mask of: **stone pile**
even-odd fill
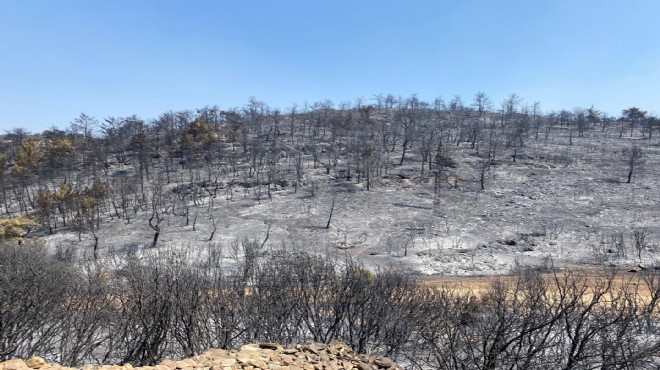
[[[240,369],[253,370],[343,370],[377,370],[381,369],[396,370],[401,368],[388,358],[354,353],[349,346],[339,342],[333,342],[328,345],[316,343],[295,346],[288,348],[273,343],[251,344],[245,345],[238,351],[233,350],[211,349],[198,356],[178,361],[170,360],[165,360],[154,366],[133,367],[131,364],[94,366],[88,365],[81,368],[70,368],[47,363],[41,357],[33,357],[26,361],[17,359],[6,361],[0,363],[0,370],[152,370],[236,370]]]

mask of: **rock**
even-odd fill
[[[512,246],[516,246],[517,244],[517,242],[515,240],[511,239],[504,239],[500,240],[497,240],[498,243],[504,245]]]
[[[329,344],[313,343],[286,348],[276,343],[247,344],[241,347],[240,351],[233,350],[209,349],[200,355],[185,359],[175,360],[165,359],[155,366],[134,367],[129,363],[122,365],[104,365],[97,367],[88,365],[78,369],[63,367],[57,364],[50,364],[40,357],[33,357],[26,361],[18,359],[0,362],[0,370],[153,370],[284,370],[371,370],[380,369],[401,370],[391,359],[385,357],[381,358],[356,353],[346,344],[339,342],[333,342]]]
[[[27,366],[34,369],[38,369],[42,367],[46,364],[45,360],[40,357],[36,356],[27,360],[26,363]]]
[[[183,359],[185,360],[180,360],[175,362],[177,370],[178,369],[186,369],[190,368],[201,367],[201,366],[191,359]]]
[[[282,365],[289,366],[294,363],[294,361],[293,357],[287,354],[286,354],[283,353],[278,356]]]
[[[117,365],[103,365],[99,367],[98,366],[97,370],[122,370],[122,367],[121,367]]]
[[[27,368],[27,366],[23,360],[17,359],[12,359],[14,360],[9,360],[4,362],[3,364],[4,366],[4,370],[16,370],[23,369]]]
[[[243,356],[244,357],[238,357],[237,359],[237,363],[240,365],[245,365],[247,366],[251,361],[251,359],[252,358]]]
[[[170,369],[176,369],[177,364],[176,363],[176,362],[172,360],[167,359],[162,361],[161,361],[160,365],[162,365]],[[167,370],[165,369],[154,369],[157,370]]]
[[[308,351],[314,353],[312,354],[318,355],[321,349],[318,345],[314,344],[310,344],[307,348]]]
[[[388,368],[392,366],[394,366],[394,364],[392,360],[386,357],[382,357],[384,358],[376,359],[375,359],[373,363],[378,366],[382,368]]]
[[[261,349],[259,344],[245,344],[247,345],[243,345],[240,350],[241,352],[246,351],[258,351]]]
[[[252,367],[253,366],[256,368],[262,369],[266,370],[269,369],[269,365],[266,362],[262,361],[256,361],[252,363]]]
[[[220,359],[219,361],[219,365],[223,367],[230,367],[237,364],[237,360],[233,358],[227,358],[225,359]]]
[[[204,355],[210,358],[217,357],[225,357],[229,353],[227,350],[221,349],[210,349],[206,351],[205,350]]]
[[[358,370],[372,370],[372,367],[366,363],[359,361],[355,363],[355,367],[356,366]]]
[[[262,343],[258,345],[258,347],[264,349],[268,349],[278,351],[282,350],[283,348],[282,346],[276,343]]]

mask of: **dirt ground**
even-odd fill
[[[628,270],[605,269],[600,267],[568,267],[552,272],[542,272],[541,275],[551,288],[556,287],[555,281],[560,281],[567,276],[573,277],[588,287],[588,291],[607,283],[611,278],[611,292],[619,292],[623,291],[634,292],[637,300],[646,303],[650,300],[653,294],[657,294],[657,280],[652,285],[640,268]],[[508,285],[514,285],[519,277],[515,275],[499,275],[497,276],[463,276],[421,277],[418,284],[440,289],[446,289],[458,293],[473,294],[479,297],[492,291],[493,284],[498,282]],[[589,299],[590,295],[585,295],[585,299]],[[614,272],[615,276],[611,277]]]

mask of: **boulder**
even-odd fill
[[[31,368],[34,369],[38,369],[42,367],[46,364],[45,360],[41,357],[35,356],[36,357],[32,357],[26,361],[26,365]]]
[[[9,360],[4,362],[3,365],[4,370],[18,370],[25,369],[28,367],[27,366],[23,360],[17,359],[12,359],[14,360]]]

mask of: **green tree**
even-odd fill
[[[632,137],[634,128],[636,124],[643,121],[645,117],[647,112],[642,110],[637,107],[632,107],[623,110],[622,113],[623,117],[627,119],[630,123],[630,135]],[[623,129],[622,131],[621,135],[623,133]]]
[[[74,166],[76,152],[75,143],[72,137],[53,137],[50,141],[46,143],[45,156],[47,158],[49,170],[57,173],[61,170],[66,169],[70,169]]]
[[[591,107],[587,109],[586,113],[587,117],[586,116],[587,120],[592,127],[596,125],[596,123],[600,122],[601,120],[601,112],[598,110],[592,105]]]
[[[622,112],[623,116],[627,119],[632,123],[638,122],[644,118],[647,112],[646,111],[642,111],[640,108],[636,107],[631,107],[627,109],[624,109]]]
[[[31,138],[25,138],[18,147],[16,153],[13,170],[14,174],[25,179],[28,179],[38,174],[40,168],[43,162],[44,157],[41,144],[37,139]]]
[[[55,213],[57,203],[54,196],[54,192],[51,192],[46,186],[38,191],[35,201],[36,206],[38,210],[37,216],[40,220],[42,224],[48,228],[50,234],[54,233],[53,232],[53,225],[50,220]]]
[[[42,145],[36,138],[25,138],[17,148],[12,171],[15,180],[12,184],[16,200],[19,204],[19,210],[26,215],[34,205],[31,186],[40,173],[44,158]]]

